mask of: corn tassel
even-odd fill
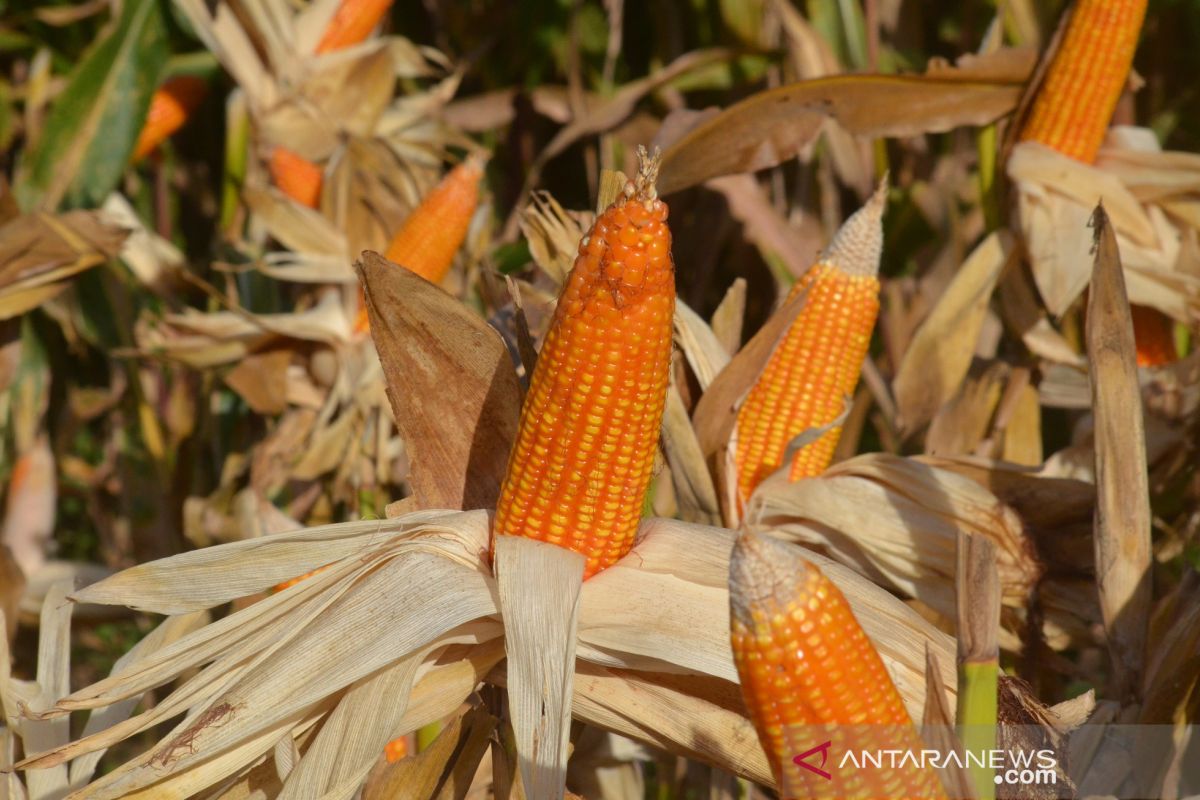
[[[843,225],[827,250],[792,288],[789,299],[805,291],[804,306],[783,337],[739,409],[735,434],[739,505],[744,505],[760,482],[782,466],[789,443],[803,432],[830,424],[842,414],[846,397],[854,393],[879,308],[877,275],[882,245],[881,221],[887,190],[882,185],[873,197]],[[794,481],[822,473],[831,460],[842,429],[835,427],[798,449],[791,463],[789,478]]]
[[[320,166],[283,147],[276,147],[271,154],[269,164],[269,171],[275,185],[285,194],[297,202],[311,208],[316,208],[319,203],[323,181],[323,172]]]
[[[657,196],[654,183],[659,161],[642,150],[638,178],[627,183],[623,193],[597,220],[580,244],[578,256],[565,284],[533,374],[497,508],[495,534],[526,536],[566,547],[586,556],[585,578],[613,564],[631,549],[639,522],[644,496],[652,475],[668,381],[675,291],[666,205]]]
[[[1074,6],[1059,48],[1055,54],[1020,135],[1021,141],[1035,141],[1085,163],[1093,163],[1104,138],[1114,110],[1127,81],[1147,5],[1147,0],[1078,0]]]
[[[358,44],[365,40],[378,25],[391,7],[393,0],[343,0],[332,18],[315,50],[318,55],[331,52]]]
[[[850,749],[898,748],[918,751],[923,749],[900,696],[875,648],[861,628],[844,596],[817,566],[797,555],[795,547],[761,534],[741,534],[731,555],[730,571],[731,645],[744,699],[784,798],[829,796],[858,797],[943,797],[938,779],[932,772],[904,766],[844,774],[833,763],[825,766],[837,775],[833,784],[801,767],[794,759],[828,738],[834,739],[834,754]]]
[[[153,152],[161,143],[183,126],[190,116],[202,102],[207,90],[207,83],[202,79],[194,76],[182,75],[167,80],[155,91],[143,126],[133,152],[132,160],[136,162]]]

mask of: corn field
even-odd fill
[[[1200,114],[1195,110],[1200,6],[1190,0],[651,0],[0,0],[0,800],[560,800],[798,800],[810,798],[1200,798],[1200,350]]]

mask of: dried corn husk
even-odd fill
[[[1111,130],[1095,166],[1083,164],[1032,142],[1014,146],[1006,169],[1018,190],[1021,229],[1029,252],[1034,279],[1047,308],[1054,316],[1062,315],[1089,284],[1092,271],[1092,233],[1087,224],[1096,203],[1101,197],[1116,232],[1130,303],[1150,306],[1185,324],[1200,315],[1200,273],[1185,253],[1184,242],[1200,225],[1196,193],[1200,190],[1200,160],[1193,154],[1160,151],[1154,132],[1142,128],[1118,127]]]
[[[285,737],[298,737],[321,718],[328,729],[353,712],[353,737],[318,735],[302,742],[299,761],[288,768],[281,797],[350,796],[364,779],[387,738],[454,712],[484,676],[503,686],[506,672],[495,666],[506,653],[496,585],[486,561],[490,516],[483,512],[420,511],[385,521],[344,523],[217,546],[134,567],[73,595],[77,602],[117,603],[156,613],[185,614],[224,604],[325,564],[330,568],[157,649],[106,679],[64,697],[65,684],[34,717],[47,723],[72,710],[109,706],[188,674],[188,678],[151,710],[74,742],[29,747],[22,768],[48,767],[105,747],[186,710],[188,717],[152,749],[81,789],[78,798],[181,797],[245,775]],[[643,524],[638,545],[627,558],[584,585],[580,600],[572,707],[574,717],[769,784],[767,763],[736,700],[738,689],[727,636],[728,594],[725,579],[734,531],[653,518]],[[925,649],[931,647],[941,664],[952,664],[952,642],[885,591],[815,554],[811,556],[842,589],[882,656],[912,714],[923,708]],[[507,648],[545,647],[534,634]],[[941,684],[954,686],[954,672],[945,671]],[[370,701],[386,686],[389,702]]]
[[[1060,563],[1057,555],[1042,552],[1018,510],[970,478],[918,460],[871,453],[836,464],[819,477],[792,483],[778,473],[763,484],[751,499],[745,524],[751,529],[774,529],[789,539],[820,550],[857,571],[927,605],[949,619],[954,618],[956,545],[959,532],[981,535],[995,544],[1003,605],[1001,643],[1006,649],[1021,650],[1021,634],[1029,604],[1035,601],[1049,567]],[[1052,646],[1060,648],[1085,635],[1095,601],[1087,602],[1086,586],[1066,581],[1056,585],[1056,593],[1044,593],[1039,597],[1049,619],[1043,631]]]

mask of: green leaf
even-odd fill
[[[160,0],[128,0],[114,29],[84,56],[48,117],[44,133],[33,149],[24,155],[17,195],[24,210],[52,210],[64,203],[73,207],[96,207],[116,185],[128,161],[169,53]]]

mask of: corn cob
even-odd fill
[[[280,190],[300,204],[313,208],[317,207],[320,198],[323,180],[323,172],[320,166],[283,147],[276,147],[270,155],[269,169],[273,182]]]
[[[835,785],[801,767],[794,759],[830,737],[834,742],[834,754],[850,749],[898,748],[918,751],[923,748],[898,692],[876,650],[856,620],[844,596],[816,565],[800,557],[792,546],[758,533],[740,535],[730,561],[731,645],[745,703],[779,783],[781,797],[841,796],[846,797],[943,797],[936,774],[909,766],[849,773],[839,769]]]
[[[792,289],[788,299],[807,291],[803,308],[788,329],[738,411],[735,439],[739,505],[745,503],[759,483],[782,465],[789,442],[806,430],[829,425],[842,413],[846,396],[853,394],[865,358],[879,307],[877,274],[882,246],[881,220],[887,191],[882,184],[873,197],[843,225],[829,247]],[[837,426],[797,450],[788,475],[792,481],[822,473],[832,458],[841,430]]]
[[[640,150],[639,175],[625,186],[623,194],[601,214],[580,244],[578,257],[567,279],[535,368],[497,508],[495,534],[526,536],[570,548],[586,556],[585,578],[613,564],[632,548],[644,497],[652,474],[668,380],[675,292],[666,205],[658,198],[654,184],[659,159]]]
[[[1137,363],[1139,367],[1155,367],[1171,363],[1179,358],[1173,334],[1173,325],[1171,319],[1156,309],[1147,306],[1131,305],[1131,312],[1136,345]]]
[[[409,215],[394,236],[385,254],[388,259],[407,268],[434,283],[439,283],[448,272],[454,257],[466,236],[470,222],[478,202],[478,191],[484,161],[478,156],[471,156],[448,173],[437,186],[433,188]]]
[[[483,172],[483,158],[473,155],[446,175],[408,216],[393,238],[386,253],[387,258],[434,283],[440,283],[449,271],[455,255],[463,243],[478,202],[478,188]],[[369,321],[361,288],[354,331],[361,332],[369,330]]]
[[[137,161],[145,157],[182,126],[201,103],[207,90],[207,83],[202,79],[194,76],[182,75],[167,80],[154,92],[145,122],[134,149],[132,160]]]
[[[393,0],[342,0],[315,50],[318,55],[349,47],[364,41],[377,26],[391,7]]]
[[[1074,6],[1059,48],[1055,54],[1020,135],[1021,141],[1036,141],[1077,160],[1092,164],[1103,141],[1114,110],[1126,83],[1147,6],[1147,0],[1078,0]]]

